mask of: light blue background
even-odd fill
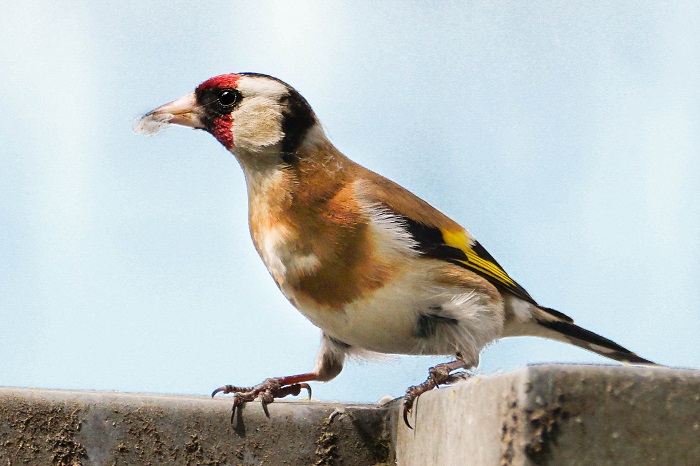
[[[246,195],[242,174],[233,157],[208,134],[174,127],[151,139],[131,133],[133,117],[191,91],[201,81],[224,72],[253,71],[275,75],[296,87],[311,102],[333,142],[351,158],[406,186],[469,228],[515,279],[543,304],[571,314],[579,323],[661,363],[698,368],[700,333],[700,8],[698,2],[438,2],[428,7],[425,2],[84,2],[59,5],[55,2],[3,2],[0,29],[0,385],[205,394],[223,383],[253,384],[269,376],[305,372],[312,367],[320,333],[283,299],[252,247],[247,230]],[[323,399],[375,401],[385,394],[400,396],[408,385],[424,380],[427,367],[441,358],[399,357],[387,362],[353,363],[332,383],[314,385],[314,396]],[[600,357],[563,344],[533,339],[513,339],[494,344],[483,353],[481,371],[491,373],[539,362],[606,362]]]

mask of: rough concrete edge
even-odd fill
[[[693,418],[700,420],[700,370],[689,368],[675,368],[659,366],[577,365],[546,364],[526,367],[528,374],[522,400],[526,408],[523,414],[520,464],[557,464],[561,461],[572,461],[573,445],[563,449],[559,440],[571,435],[571,428],[580,429],[592,421],[601,422],[600,412],[596,417],[589,409],[594,406],[604,414],[605,424],[618,432],[610,438],[622,440],[626,437],[618,431],[638,423],[634,437],[626,436],[631,445],[638,445],[629,461],[636,464],[664,464],[667,460],[679,464],[700,464],[700,445],[690,440],[694,434],[689,431],[700,432],[700,421],[689,427],[685,421]],[[622,454],[620,445],[628,445],[624,442],[610,442],[600,430],[587,432],[596,432],[595,439],[588,438],[589,447],[610,443],[617,455]],[[677,404],[668,404],[672,400],[692,406],[695,402],[695,411],[688,411]],[[576,438],[576,447],[587,441],[582,438]],[[672,437],[671,433],[687,435],[682,439]],[[644,434],[652,436],[643,441],[640,436]],[[640,453],[644,448],[650,448],[646,454]],[[598,457],[590,461],[604,461]],[[640,400],[646,409],[640,409]],[[694,399],[686,396],[695,393]]]
[[[555,365],[550,364],[530,366],[495,375],[481,375],[462,383],[465,387],[487,379],[505,379],[508,383],[503,386],[504,395],[498,405],[499,412],[493,414],[499,417],[501,424],[500,438],[501,464],[538,464],[547,461],[547,449],[556,439],[558,422],[566,421],[566,413],[562,411],[557,394],[532,390],[533,380],[548,373],[584,371],[618,373],[629,371],[656,371],[663,376],[674,377],[690,376],[693,380],[700,379],[700,371],[663,368],[626,368],[621,366]],[[349,423],[359,436],[362,445],[372,451],[372,456],[379,459],[376,464],[393,464],[397,457],[397,438],[399,429],[405,428],[401,414],[402,398],[383,406],[341,403],[309,402],[298,401],[274,403],[271,407],[271,415],[280,414],[308,406],[336,413],[320,425],[316,435],[320,464],[332,464],[337,459],[333,455],[334,448],[344,441],[342,429]],[[206,397],[131,393],[61,390],[21,389],[10,387],[0,387],[0,396],[5,392],[11,391],[40,396],[50,393],[59,394],[67,400],[74,398],[96,398],[138,401],[148,404],[165,405],[174,401],[192,400],[199,402],[206,400],[202,405],[209,409],[224,412],[230,408],[230,400],[212,400]],[[76,411],[68,409],[61,413],[55,412],[51,422],[61,424],[63,429],[52,438],[60,455],[53,458],[54,462],[69,464],[85,456],[85,448],[78,442],[72,442],[76,434]],[[454,391],[443,389],[424,394],[421,398],[445,397]],[[251,419],[261,414],[260,406],[250,405],[245,416]],[[443,440],[450,434],[442,432]],[[552,378],[547,384],[556,384]],[[529,410],[519,412],[523,408]]]
[[[95,442],[110,446],[101,454],[116,464],[132,461],[118,458],[120,452],[124,458],[140,449],[142,455],[153,445],[158,457],[140,459],[155,464],[162,462],[169,464],[202,460],[209,465],[241,460],[246,464],[277,464],[274,453],[259,452],[263,462],[258,463],[245,460],[248,443],[260,435],[259,429],[279,428],[297,422],[303,431],[293,444],[315,445],[315,465],[330,465],[340,461],[344,464],[365,464],[369,460],[376,464],[385,464],[393,458],[386,421],[388,409],[373,405],[296,401],[279,401],[269,406],[271,420],[265,417],[259,403],[251,403],[242,415],[249,432],[235,430],[241,425],[229,425],[230,399],[213,400],[207,397],[195,396],[64,390],[28,389],[2,387],[0,391],[0,430],[10,434],[2,439],[0,455],[7,461],[25,459],[58,464],[101,464],[102,460],[94,456]],[[99,431],[106,420],[109,425],[125,425],[118,440],[101,438],[112,434]],[[174,458],[163,454],[172,453],[167,423],[181,427],[173,429],[178,438],[179,451]],[[216,459],[211,458],[212,443],[219,446]],[[137,443],[123,442],[126,436]],[[95,412],[101,413],[96,424]],[[10,448],[18,450],[12,455]],[[360,456],[366,460],[357,462]]]
[[[565,384],[573,379],[590,380],[598,379],[625,383],[627,376],[639,381],[649,380],[648,390],[666,390],[668,385],[652,383],[650,377],[657,377],[666,382],[680,378],[692,385],[700,385],[700,370],[659,367],[635,367],[615,365],[572,365],[548,364],[528,366],[504,373],[491,375],[478,375],[458,384],[421,395],[417,403],[419,409],[422,400],[424,409],[431,406],[450,417],[450,411],[440,410],[440,404],[453,404],[456,408],[460,403],[450,402],[450,398],[457,395],[454,399],[469,404],[470,400],[458,399],[465,396],[479,396],[480,390],[500,390],[499,396],[495,398],[486,394],[491,411],[482,415],[499,417],[500,435],[494,438],[498,443],[488,448],[500,448],[500,460],[489,455],[477,455],[488,458],[483,464],[519,465],[546,464],[551,458],[552,449],[556,449],[559,429],[574,421],[575,412],[568,413],[567,393],[575,391],[577,397],[585,396],[585,387],[578,386],[568,390]],[[402,400],[395,400],[393,404],[392,424],[395,430],[393,434],[399,461],[404,460],[406,464],[421,464],[413,458],[441,457],[440,450],[454,448],[455,442],[450,430],[439,428],[460,420],[445,419],[446,423],[438,422],[433,430],[435,438],[420,436],[404,427],[400,416]],[[490,418],[470,425],[482,430],[464,444],[471,444],[471,448],[479,448],[479,442],[473,442],[487,431],[493,432],[494,424]],[[427,444],[432,451],[412,452],[413,445],[404,443],[408,440],[415,439]],[[422,422],[415,417],[413,422]]]

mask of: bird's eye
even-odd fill
[[[230,89],[226,89],[221,91],[218,95],[218,99],[221,104],[226,107],[233,105],[237,99],[237,95],[236,91]]]

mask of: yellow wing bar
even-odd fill
[[[403,221],[407,230],[417,244],[416,249],[426,257],[443,260],[468,269],[480,275],[495,285],[502,287],[519,297],[536,305],[536,303],[529,293],[509,276],[491,255],[464,229],[454,230],[449,230],[427,225],[423,223],[399,214],[397,218]]]
[[[442,230],[443,239],[447,245],[461,250],[467,256],[467,261],[458,259],[456,260],[471,268],[477,269],[483,273],[492,277],[508,287],[517,285],[488,253],[486,258],[480,256],[472,247],[469,243],[469,238],[464,230],[460,231],[452,231]],[[484,247],[480,248],[485,252]]]

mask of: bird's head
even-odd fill
[[[326,140],[322,128],[308,102],[295,90],[284,82],[270,76],[252,73],[241,73],[216,76],[200,84],[193,92],[148,113],[142,117],[136,131],[154,133],[167,124],[175,124],[205,130],[214,136],[217,140],[238,157],[243,165],[293,163],[306,146],[310,146]]]

